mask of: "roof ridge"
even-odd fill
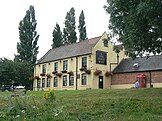
[[[102,36],[98,36],[96,37],[95,37],[88,39],[77,42],[64,45],[62,45],[62,46],[51,49],[52,50],[59,48],[60,48],[72,45],[77,44],[91,40],[97,38],[101,37]]]
[[[93,39],[101,37],[102,36],[96,36],[98,37],[93,37],[89,39],[85,39],[88,40]]]
[[[147,58],[147,59],[151,57],[160,56],[162,56],[162,55],[158,54],[160,55],[151,55],[149,56],[145,55],[145,56],[133,58],[136,59],[143,58]],[[130,57],[126,58],[124,58],[128,60],[129,59],[134,59]]]

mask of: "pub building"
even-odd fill
[[[58,90],[74,90],[93,89],[97,89],[101,88],[106,89],[111,88],[111,79],[113,74],[112,72],[115,67],[119,64],[122,59],[127,58],[127,57],[124,53],[124,49],[117,53],[114,49],[114,45],[113,44],[110,40],[107,33],[105,31],[101,36],[88,39],[87,39],[83,41],[71,44],[62,46],[57,48],[51,49],[41,58],[38,61],[35,65],[34,71],[34,75],[33,90],[47,90],[51,89]]]

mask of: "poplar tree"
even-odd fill
[[[85,18],[83,10],[82,10],[79,17],[79,24],[78,28],[79,32],[79,41],[83,41],[83,40],[87,39],[86,27],[85,22]]]
[[[38,35],[36,30],[37,22],[35,18],[35,13],[34,6],[30,6],[29,8],[30,9],[26,11],[26,14],[24,18],[20,21],[19,26],[19,36],[20,42],[17,43],[17,50],[18,54],[16,55],[15,56],[15,60],[17,60],[21,62],[22,62],[26,61],[32,63],[30,64],[35,64],[37,59],[38,50],[39,46],[38,48],[37,44],[39,37],[39,35]]]
[[[65,23],[65,28],[63,30],[63,42],[64,44],[68,44],[75,43],[77,39],[76,32],[75,31],[76,27],[75,22],[75,9],[72,7],[68,13],[67,11],[67,14],[65,18],[65,22],[64,25]]]
[[[52,49],[58,47],[62,46],[62,39],[63,41],[62,33],[60,29],[60,27],[58,23],[57,22],[53,32],[53,38],[52,42],[53,40]]]

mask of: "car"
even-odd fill
[[[4,91],[12,91],[11,86],[13,85],[7,84],[6,85],[2,85],[1,90]]]
[[[25,89],[25,86],[15,86],[15,89]]]

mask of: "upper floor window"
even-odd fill
[[[81,84],[84,85],[88,84],[87,83],[87,78],[85,73],[83,74],[82,75],[82,80]]]
[[[83,57],[82,60],[82,67],[87,67],[87,57]]]
[[[42,66],[42,73],[46,73],[46,64],[45,64],[43,65]]]
[[[47,87],[50,87],[50,78],[47,78]]]
[[[58,62],[55,62],[54,65],[54,71],[57,71],[58,73]]]
[[[58,87],[58,77],[54,77],[54,87]]]
[[[67,86],[67,75],[66,75],[64,76],[63,77],[63,86]]]
[[[71,75],[69,77],[69,86],[74,86],[74,77],[75,76]]]
[[[107,65],[107,53],[103,51],[96,51],[96,63],[99,64]]]
[[[63,61],[63,70],[66,70],[67,72],[68,68],[68,60],[64,60],[66,61]]]

